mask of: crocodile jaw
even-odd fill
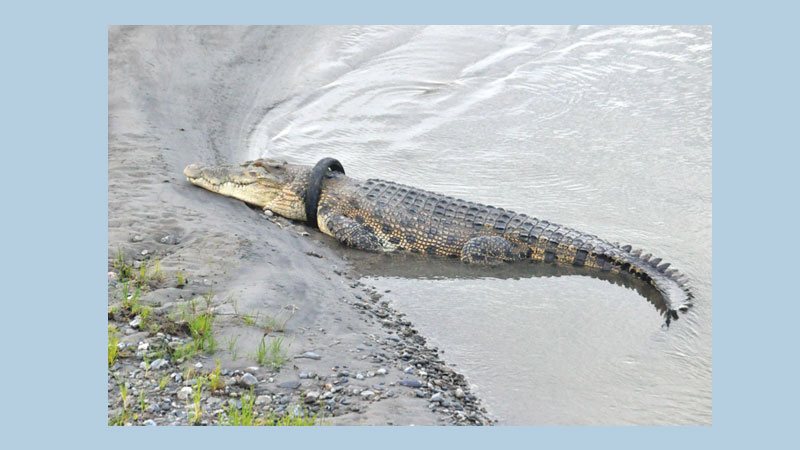
[[[198,163],[194,163],[185,168],[184,173],[188,181],[207,190],[238,199],[250,204],[262,207],[267,206],[279,193],[282,187],[281,180],[272,175],[261,167],[246,164],[238,165],[222,165],[208,166]]]

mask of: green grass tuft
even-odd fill
[[[108,367],[110,368],[114,363],[119,354],[119,350],[118,346],[119,342],[118,331],[113,325],[108,325]]]
[[[260,366],[269,366],[274,369],[278,368],[289,359],[282,347],[283,345],[283,338],[279,337],[271,338],[268,345],[266,341],[266,337],[262,337],[257,350],[256,360]]]
[[[251,388],[250,393],[242,396],[241,402],[242,406],[240,411],[236,406],[230,405],[223,408],[224,412],[219,414],[219,425],[228,426],[312,426],[318,424],[318,415],[299,414],[299,415],[290,412],[282,416],[277,416],[273,413],[265,417],[261,418],[257,417],[254,405],[255,397]]]

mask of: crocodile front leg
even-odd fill
[[[518,261],[530,257],[532,251],[529,247],[512,243],[504,238],[497,236],[480,236],[471,239],[465,243],[461,251],[461,261],[468,263],[481,263],[496,264],[504,261],[509,262]]]
[[[318,222],[319,227],[322,232],[331,236],[348,246],[363,250],[372,251],[380,251],[384,249],[378,238],[368,225],[363,225],[348,217],[338,214],[320,216]]]

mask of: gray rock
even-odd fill
[[[377,374],[380,375],[386,375],[388,373],[387,369],[382,367],[377,370]]]
[[[254,386],[259,383],[258,382],[257,378],[251,374],[249,373],[245,373],[239,380],[239,384],[244,386],[246,387],[250,387]]]
[[[172,235],[167,235],[160,239],[160,242],[165,244],[172,245],[176,245],[180,243],[180,239],[176,236]]]
[[[414,368],[410,366],[404,369],[404,373],[409,374],[413,374],[414,372]]]
[[[192,393],[193,391],[191,387],[187,386],[185,386],[178,391],[177,394],[178,399],[183,400],[187,400]]]
[[[284,382],[278,384],[278,387],[282,388],[291,389],[296,389],[300,387],[301,383],[299,380],[292,380]]]
[[[361,397],[368,400],[372,398],[375,394],[375,392],[370,390],[365,390],[360,393]]]
[[[444,400],[442,394],[440,393],[436,393],[430,397],[430,402],[441,402]]]
[[[299,372],[298,377],[301,379],[307,379],[309,378],[309,374],[306,372]]]
[[[464,391],[460,388],[456,388],[455,393],[454,392],[455,397],[460,399],[465,397],[465,395]]]
[[[309,351],[295,357],[298,358],[306,358],[310,359],[319,360],[321,359],[321,356],[313,352]]]
[[[130,327],[134,328],[138,328],[140,325],[142,320],[140,316],[136,316],[129,324]]]
[[[359,372],[360,373],[357,373],[355,377],[356,377],[357,380],[363,380],[365,378],[364,375]]]
[[[272,401],[272,397],[268,395],[258,395],[260,396],[256,397],[255,404],[256,405],[260,406],[261,405],[266,405],[271,403]]]
[[[307,403],[314,403],[319,399],[320,395],[321,394],[317,391],[307,391],[305,394],[304,402]]]
[[[154,361],[150,363],[150,368],[153,369],[159,369],[168,365],[169,364],[167,360],[159,358]]]
[[[131,237],[131,242],[141,242],[143,239],[144,238],[140,235],[133,235],[135,236]]]
[[[148,426],[157,426],[156,422],[154,421],[155,420],[149,419],[145,421],[144,420],[143,425]]]
[[[422,390],[418,389],[414,389],[414,393],[418,398],[422,398],[425,397],[425,393]]]
[[[398,382],[399,385],[414,388],[418,388],[423,386],[423,385],[420,381],[416,380],[402,380]]]

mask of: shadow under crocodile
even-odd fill
[[[672,321],[679,318],[677,311],[668,309],[660,293],[651,285],[626,273],[601,272],[583,267],[561,266],[531,261],[493,265],[474,265],[466,264],[454,259],[434,257],[418,254],[392,253],[393,254],[356,251],[343,247],[337,242],[330,238],[330,244],[334,251],[353,265],[353,270],[362,277],[394,277],[408,279],[435,280],[448,279],[519,279],[544,277],[583,276],[601,280],[633,290],[651,304],[665,320],[664,326],[668,327]]]

